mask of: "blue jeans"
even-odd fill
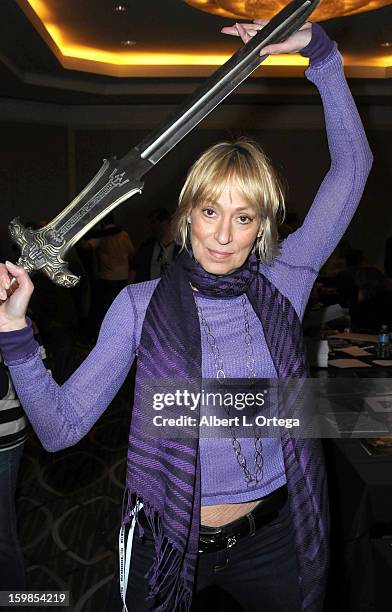
[[[238,605],[235,611],[254,612],[301,612],[295,545],[288,504],[287,502],[275,520],[256,531],[255,535],[243,538],[232,548],[217,552],[199,554],[195,585],[195,593],[193,611],[211,612],[217,609],[216,603],[210,602],[201,592],[205,587],[214,585],[220,588],[235,599]],[[134,540],[127,594],[127,602],[129,609],[144,612],[152,609],[151,599],[147,603],[148,585],[145,575],[152,564],[153,544],[151,534],[145,529],[146,538],[142,541],[135,535]],[[119,597],[117,605],[112,599],[106,610],[113,612],[121,609]]]
[[[17,527],[15,501],[15,493],[16,483],[20,460],[23,452],[23,444],[11,450],[0,451],[0,563],[0,590],[23,590],[26,588],[25,581],[24,562],[18,538]]]

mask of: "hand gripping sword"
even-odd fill
[[[245,45],[241,48],[186,100],[184,105],[163,125],[147,137],[120,160],[113,158],[106,160],[97,174],[83,190],[65,209],[43,228],[34,231],[24,227],[18,218],[13,219],[9,226],[10,237],[22,250],[17,264],[23,266],[28,273],[42,271],[55,283],[64,287],[74,287],[80,279],[68,270],[65,258],[66,252],[93,226],[109,212],[125,200],[142,191],[143,185],[140,179],[259,66],[268,57],[260,53],[266,45],[283,41],[302,26],[318,4],[320,0],[293,0]],[[16,278],[12,280],[6,295],[10,296],[17,287]]]

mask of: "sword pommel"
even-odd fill
[[[30,273],[41,270],[56,284],[64,287],[73,287],[78,283],[79,277],[71,273],[67,268],[67,263],[60,257],[60,245],[56,243],[56,238],[50,229],[45,228],[34,230],[25,227],[18,217],[12,220],[9,225],[9,232],[12,239],[21,249],[21,254],[17,264],[23,266],[28,273]]]

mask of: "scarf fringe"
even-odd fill
[[[144,501],[143,496],[137,495],[138,500],[143,499],[143,511],[152,533],[155,551],[154,562],[147,575],[150,589],[148,600],[158,599],[154,605],[154,612],[167,612],[171,611],[182,612],[189,612],[193,597],[192,588],[185,576],[192,575],[192,568],[188,568],[189,562],[184,554],[179,551],[163,532],[162,518],[149,502]],[[136,508],[132,503],[131,493],[128,489],[124,498],[123,524],[129,522],[131,513]],[[136,513],[136,522],[139,529],[139,538],[145,533]]]

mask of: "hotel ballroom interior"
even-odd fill
[[[28,233],[41,231],[82,192],[107,159],[121,159],[167,122],[199,87],[243,45],[239,37],[222,35],[221,28],[258,19],[269,20],[290,3],[285,0],[0,0],[0,261],[17,262],[22,250],[10,237],[9,224],[17,216]],[[345,76],[361,117],[374,161],[357,209],[350,224],[316,277],[303,320],[307,357],[317,394],[329,387],[344,407],[322,439],[328,485],[330,561],[323,612],[390,612],[392,608],[392,399],[389,382],[392,370],[392,280],[392,2],[384,0],[321,0],[310,18],[321,25],[343,55]],[[108,303],[100,276],[99,249],[107,237],[121,231],[130,245],[126,284],[138,282],[136,263],[150,271],[143,246],[157,239],[156,227],[166,219],[174,248],[173,216],[188,170],[204,150],[218,142],[246,136],[258,142],[282,178],[287,215],[277,229],[282,242],[301,227],[331,163],[322,104],[317,87],[304,76],[310,58],[297,54],[270,55],[236,88],[154,163],[136,185],[138,192],[113,207],[114,221],[107,226],[102,212],[93,224],[94,211],[78,221],[79,229],[86,225],[64,258],[80,282],[70,289],[58,286],[41,271],[33,271],[34,291],[28,313],[46,366],[59,384],[65,383],[94,347]],[[24,562],[25,592],[68,592],[71,612],[100,612],[120,610],[107,604],[118,574],[120,529],[125,490],[128,443],[137,361],[105,412],[78,443],[55,452],[47,451],[28,422],[15,488],[0,504],[16,504],[17,531]],[[214,583],[194,596],[192,611],[237,612],[245,610],[235,598]],[[0,405],[0,458],[9,452],[2,442],[8,432],[4,393]],[[0,524],[0,565],[8,563],[1,552],[5,526]],[[276,612],[260,600],[251,610]],[[40,603],[30,602],[30,610],[44,610]],[[318,227],[319,237],[334,228]],[[0,575],[1,591],[9,590]],[[127,603],[129,612],[141,612]],[[170,262],[159,270],[165,275]]]

